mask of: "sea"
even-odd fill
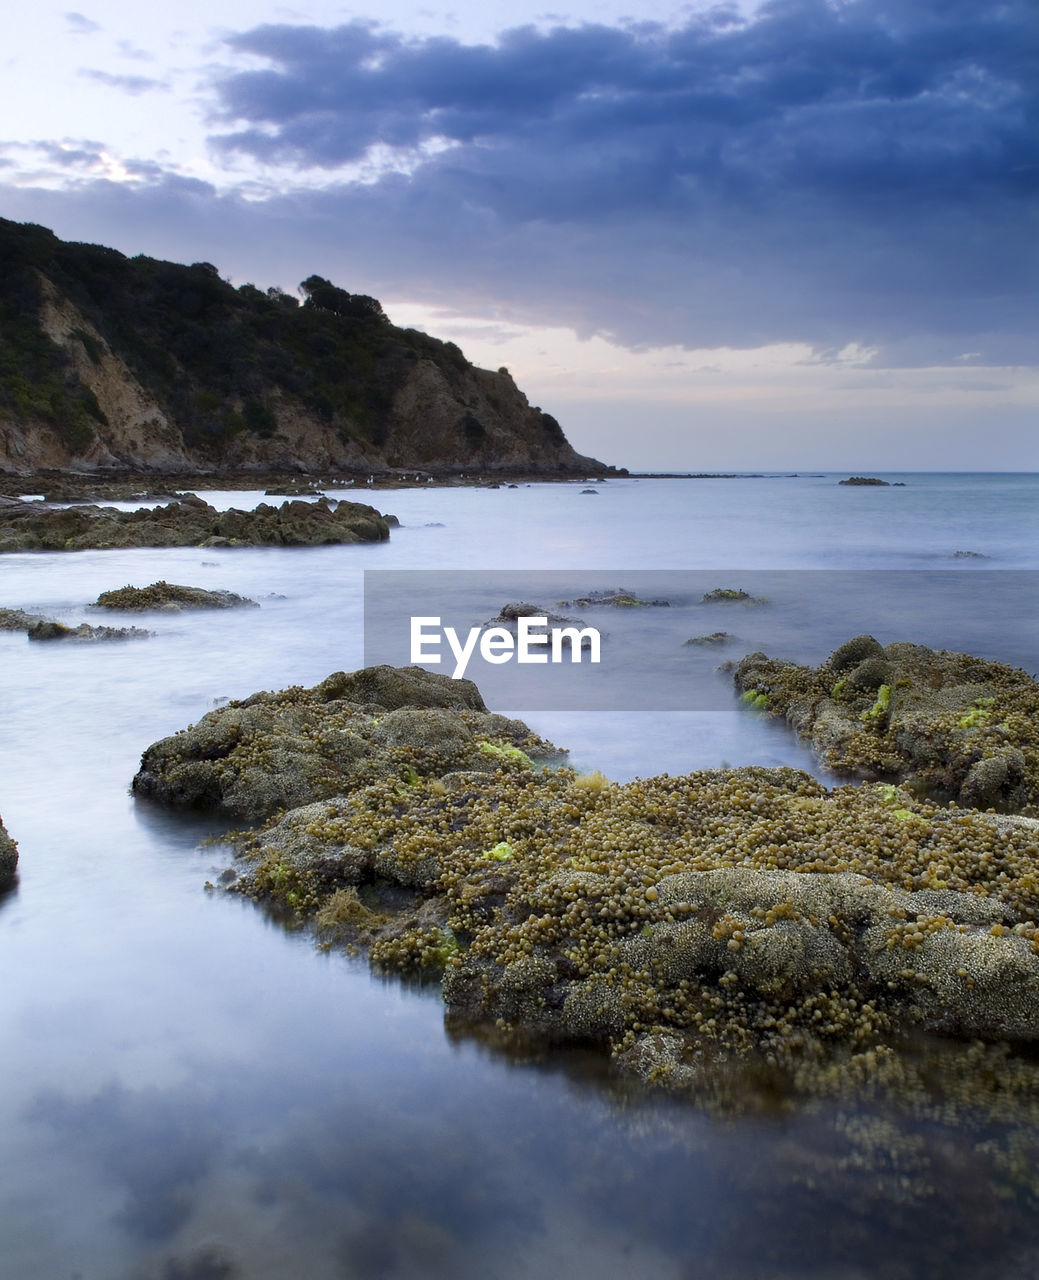
[[[232,699],[410,655],[365,618],[366,586],[396,598],[400,612],[488,621],[509,600],[532,601],[602,626],[604,662],[599,672],[485,665],[474,675],[490,708],[507,712],[570,753],[572,767],[618,779],[749,764],[795,766],[836,785],[787,727],[743,706],[732,692],[731,663],[756,650],[816,663],[854,633],[962,650],[1039,671],[1039,477],[1031,474],[879,474],[887,486],[841,486],[828,474],[685,479],[619,478],[563,483],[328,492],[371,502],[400,520],[385,544],[300,548],[146,549],[0,556],[0,603],[66,621],[148,626],[151,639],[108,644],[29,643],[22,632],[0,632],[0,814],[21,849],[17,882],[0,901],[0,1274],[7,1280],[390,1280],[565,1277],[569,1280],[906,1280],[1039,1274],[1039,1219],[1031,1192],[978,1153],[997,1137],[956,1111],[923,1117],[884,1100],[725,1110],[632,1085],[592,1050],[506,1052],[484,1036],[445,1030],[439,989],[371,975],[362,959],[319,951],[307,932],[289,931],[250,902],[207,888],[231,860],[220,823],[135,801],[129,787],[144,748]],[[101,590],[165,580],[251,596],[260,609],[122,616],[90,609]],[[669,603],[628,610],[571,602],[618,589]],[[258,492],[201,492],[217,508],[281,501]],[[768,604],[702,602],[711,589],[742,590]],[[684,643],[720,631],[715,646]]]

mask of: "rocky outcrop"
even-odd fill
[[[43,642],[62,642],[85,643],[107,642],[149,638],[153,633],[136,627],[126,628],[116,628],[104,626],[95,626],[85,623],[72,627],[53,620],[43,620],[34,623],[27,628],[27,636],[30,641]]]
[[[697,1092],[707,1065],[753,1059],[810,1092],[877,1081],[921,1029],[971,1039],[1033,1043],[1039,1038],[1039,908],[1034,871],[1039,853],[1039,823],[929,807],[878,786],[826,789],[807,775],[790,769],[742,769],[638,780],[622,786],[566,769],[545,773],[514,759],[492,775],[453,770],[416,779],[405,791],[392,775],[340,796],[293,809],[250,837],[239,837],[240,858],[224,882],[296,922],[310,924],[324,943],[366,949],[375,968],[417,976],[439,974],[451,1027],[491,1026],[520,1043],[597,1044],[609,1049],[622,1068],[653,1083]]]
[[[488,713],[474,684],[413,668],[380,667],[332,675],[314,688],[259,693],[206,714],[193,728],[153,744],[144,754],[133,784],[134,793],[171,807],[208,809],[250,821],[327,796],[342,795],[372,782],[390,780],[407,794],[420,780],[456,770],[490,773],[504,761],[527,760],[526,752],[555,752],[519,721]]]
[[[964,654],[903,642],[881,645],[874,637],[862,634],[844,643],[818,669],[792,664],[756,653],[742,659],[733,677],[745,700],[773,715],[783,716],[813,747],[821,760],[834,771],[864,778],[902,782],[916,793],[970,807],[1039,814],[1039,683],[1026,672]]]
[[[0,608],[0,630],[21,630],[26,631],[35,624],[46,621],[43,616],[18,609]]]
[[[0,471],[25,475],[41,471],[190,473],[199,471],[365,473],[412,466],[443,475],[475,471],[554,475],[603,474],[611,469],[572,450],[555,418],[530,405],[505,369],[494,372],[473,367],[455,345],[390,323],[376,300],[348,293],[315,276],[304,282],[305,303],[276,289],[233,288],[210,263],[187,266],[122,255],[99,246],[63,243],[44,228],[0,220],[0,342],[10,354],[0,378]]]
[[[153,633],[133,627],[129,628],[98,627],[83,623],[74,627],[23,610],[0,608],[0,630],[21,630],[26,632],[29,639],[35,641],[61,640],[65,641],[86,642],[146,638]]]
[[[223,609],[247,607],[259,607],[255,601],[226,590],[210,590],[160,581],[145,587],[128,586],[103,592],[98,596],[94,607],[125,611],[144,611],[159,610],[169,612],[199,609]]]
[[[365,950],[376,970],[440,979],[451,1029],[490,1028],[500,1044],[599,1044],[628,1074],[699,1095],[709,1072],[716,1080],[747,1069],[806,1094],[905,1084],[923,1030],[976,1041],[979,1079],[992,1065],[977,1044],[1014,1042],[1032,1046],[1039,1038],[1039,821],[934,806],[895,786],[827,787],[791,768],[718,770],[615,784],[600,775],[537,767],[524,749],[544,748],[522,724],[487,714],[474,686],[406,667],[336,674],[315,688],[257,694],[148,749],[134,790],[175,806],[202,804],[248,818],[271,815],[265,827],[233,836],[239,857],[220,880],[293,924],[310,926],[322,945]]]
[[[17,867],[18,857],[18,850],[15,842],[8,834],[0,819],[0,886],[7,882],[13,877]]]
[[[224,547],[256,545],[303,546],[385,541],[389,536],[389,523],[375,508],[360,503],[287,501],[277,508],[264,503],[249,511],[233,510],[219,511],[192,495],[164,506],[127,511],[111,508],[87,506],[56,510],[32,502],[0,508],[0,552],[11,552],[183,546]]]

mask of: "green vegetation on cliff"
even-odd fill
[[[186,266],[139,256],[131,258],[104,246],[64,242],[43,227],[0,220],[0,417],[15,423],[41,423],[53,430],[71,456],[86,453],[99,436],[109,448],[103,379],[105,362],[115,355],[178,436],[176,447],[194,459],[215,464],[236,458],[236,437],[269,442],[288,421],[328,432],[359,459],[402,465],[431,461],[500,465],[502,438],[521,440],[517,453],[549,470],[581,468],[591,461],[573,454],[556,420],[527,404],[506,375],[473,370],[457,346],[390,323],[377,299],[347,292],[315,274],[300,284],[304,302],[275,288],[263,290],[250,283],[235,289],[209,262]],[[449,443],[439,442],[437,457],[416,457],[412,422],[400,422],[394,400],[422,361],[436,366],[448,404]],[[59,335],[44,319],[49,305],[63,316]],[[401,448],[392,448],[395,426],[409,438]],[[469,375],[480,375],[481,392],[465,385]]]

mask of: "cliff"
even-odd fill
[[[130,258],[103,246],[63,242],[43,227],[0,220],[0,473],[28,474],[38,471],[189,473],[203,471],[371,471],[413,467],[444,475],[466,471],[566,475],[610,470],[572,450],[555,418],[530,405],[505,369],[493,372],[473,367],[455,345],[390,323],[376,299],[349,293],[314,275],[302,284],[303,303],[277,289],[235,288],[210,264],[178,265],[141,256]]]

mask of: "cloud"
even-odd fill
[[[72,34],[83,35],[92,34],[102,30],[101,25],[78,12],[66,12],[64,16],[68,27]]]
[[[7,191],[3,206],[13,210],[21,198],[32,201],[35,188],[37,200],[42,197],[42,189],[51,189],[49,194],[74,206],[77,200],[83,200],[89,205],[98,194],[112,183],[131,183],[151,186],[163,183],[174,175],[156,161],[118,156],[114,149],[97,140],[65,138],[61,140],[36,140],[28,142],[0,142],[0,166],[14,170],[9,177],[14,186]]]
[[[226,45],[251,68],[225,67],[213,81],[212,143],[233,165],[221,190],[186,191],[181,178],[163,172],[114,194],[109,183],[76,190],[78,212],[150,243],[181,244],[187,225],[230,247],[220,266],[251,280],[267,269],[285,284],[318,270],[353,288],[512,322],[570,326],[582,335],[603,334],[630,346],[743,347],[780,343],[807,343],[822,361],[850,349],[874,352],[874,366],[947,363],[967,351],[981,364],[1035,363],[1036,207],[1039,161],[1031,0],[981,6],[969,0],[771,0],[749,18],[724,5],[670,27],[655,23],[517,28],[476,46],[446,36],[411,38],[369,21],[338,26],[268,25],[235,34]]]
[[[117,89],[134,96],[151,91],[168,91],[169,87],[167,83],[153,78],[138,76],[113,74],[100,69],[80,68],[78,75],[103,85]]]

